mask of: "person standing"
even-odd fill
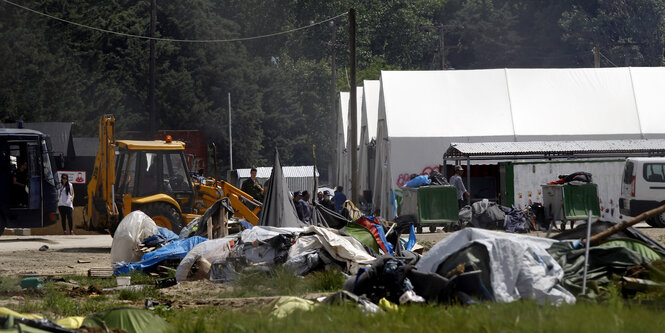
[[[309,192],[306,190],[302,192],[302,197],[300,201],[300,204],[302,208],[303,212],[304,222],[309,223],[310,223],[311,219],[311,213],[312,211],[309,202],[310,196]]]
[[[458,208],[461,209],[465,204],[464,198],[470,198],[470,194],[466,189],[461,177],[464,171],[463,167],[460,165],[455,165],[455,174],[450,178],[449,183],[454,186],[457,190]]]
[[[257,173],[257,169],[253,167],[250,171],[250,178],[245,180],[242,184],[241,189],[244,192],[248,194],[258,201],[263,202],[263,188],[260,184],[256,177]]]
[[[62,174],[61,179],[61,183],[58,189],[58,208],[60,213],[62,226],[64,234],[67,235],[67,220],[69,223],[69,234],[74,235],[73,228],[73,216],[72,218],[74,193],[73,186],[68,180],[68,174]]]
[[[340,213],[342,209],[342,206],[347,199],[345,194],[343,192],[343,187],[338,185],[334,195],[332,199],[332,201],[334,204],[335,212]]]
[[[302,197],[302,193],[299,191],[295,191],[293,194],[293,202],[296,209],[296,212],[298,217],[300,221],[304,222],[305,215],[303,207],[301,204]]]
[[[15,168],[12,173],[11,200],[12,206],[17,207],[28,207],[29,200],[28,189],[28,164],[26,160],[20,159],[18,164],[18,168]]]

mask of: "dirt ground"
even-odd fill
[[[0,236],[0,276],[17,276],[29,274],[50,275],[87,275],[88,268],[97,267],[110,267],[110,253],[112,238],[108,235],[85,235],[67,236],[60,235],[56,236]],[[417,240],[427,248],[432,246],[440,240],[450,235],[440,228],[434,233],[417,234]],[[652,228],[645,224],[638,224],[636,228],[656,241],[665,246],[665,228]],[[533,232],[529,235],[544,237],[545,232]],[[178,292],[187,292],[187,286],[182,286]],[[211,289],[211,293],[218,293],[223,290]],[[44,251],[38,250],[44,245],[49,247]]]

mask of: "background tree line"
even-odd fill
[[[357,10],[358,85],[365,79],[378,79],[382,69],[428,70],[441,68],[440,30],[444,31],[446,67],[452,69],[539,67],[593,67],[593,45],[599,45],[602,66],[662,66],[665,5],[661,0],[336,0],[324,1],[284,0],[194,0],[157,2],[157,37],[176,39],[226,39],[261,35],[305,26],[342,13],[353,7]],[[324,173],[334,154],[335,115],[330,108],[331,54],[336,52],[336,91],[348,91],[353,84],[348,78],[348,24],[345,16],[330,22],[288,34],[242,42],[200,43],[156,42],[156,98],[159,129],[201,129],[217,144],[221,165],[228,166],[227,93],[231,92],[233,104],[234,166],[269,165],[274,147],[278,147],[285,166],[311,164],[311,145],[316,143],[319,168]],[[74,121],[74,136],[96,136],[99,116],[114,113],[119,134],[148,128],[147,94],[148,80],[148,41],[83,28],[50,19],[0,1],[0,121]],[[121,33],[148,36],[150,17],[150,1],[128,0],[103,1],[83,0],[27,0],[19,4],[55,17]],[[337,36],[335,44],[330,40],[334,28]]]

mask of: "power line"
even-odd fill
[[[8,0],[0,0],[6,3],[41,16],[60,21],[72,25],[83,28],[120,36],[140,39],[170,42],[191,43],[218,43],[231,42],[246,41],[277,36],[287,34],[306,29],[322,24],[347,15],[346,12],[309,25],[288,30],[264,35],[229,39],[203,39],[199,40],[195,39],[176,39],[152,37],[125,33],[99,28],[71,21],[60,18],[41,12],[32,9],[15,3]]]

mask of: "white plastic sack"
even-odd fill
[[[256,241],[265,241],[281,234],[298,234],[303,232],[304,228],[284,228],[268,226],[256,226],[251,229],[244,230],[240,233],[241,241],[244,243],[252,243]]]
[[[117,228],[113,238],[110,258],[112,265],[119,262],[131,263],[140,261],[143,254],[139,249],[139,244],[146,238],[155,234],[159,233],[157,226],[153,220],[141,211],[136,210],[130,213],[124,217]]]
[[[489,255],[491,272],[490,279],[491,285],[496,301],[501,302],[510,302],[522,299],[534,299],[541,303],[558,304],[569,303],[575,303],[575,297],[561,286],[560,282],[563,278],[564,273],[562,268],[546,250],[557,240],[498,232],[474,228],[466,228],[440,241],[425,254],[416,265],[416,269],[425,272],[436,272],[439,266],[451,255],[473,243],[479,243],[486,247]]]
[[[229,242],[233,240],[237,240],[237,235],[233,235],[222,238],[210,240],[200,243],[190,250],[186,256],[181,261],[177,268],[175,276],[177,282],[187,281],[191,269],[194,263],[201,257],[212,263],[217,260],[226,259],[230,252]]]
[[[340,235],[333,229],[311,226],[304,228],[303,233],[313,233],[315,234],[300,237],[290,249],[287,261],[297,261],[299,256],[308,255],[312,251],[321,248],[325,249],[333,258],[347,264],[347,271],[354,273],[362,266],[370,265],[375,259],[365,251],[361,243],[353,237]]]

